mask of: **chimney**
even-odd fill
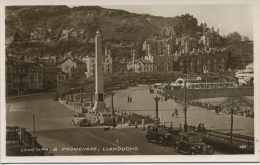
[[[217,30],[218,36],[219,34],[219,27]]]

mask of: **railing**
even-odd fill
[[[204,129],[198,129],[198,127],[192,126],[188,126],[188,132],[202,132],[200,133],[206,134],[210,137],[215,137],[223,139],[229,141],[227,142],[231,142],[231,134],[230,132],[226,133],[220,132]],[[249,148],[250,147],[254,148],[254,137],[238,134],[232,133],[232,142],[239,142],[237,143],[247,144]]]
[[[254,147],[254,137],[243,135],[232,133],[232,140],[233,142],[237,142],[245,144],[249,145],[247,146],[249,147]],[[231,134],[230,132],[226,133],[216,132],[218,131],[207,130],[207,134],[210,136],[217,137],[227,140],[229,142],[231,142]]]

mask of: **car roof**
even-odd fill
[[[194,133],[179,133],[180,135],[187,136],[200,136],[198,134]]]
[[[150,127],[163,128],[169,128],[167,126],[161,125],[157,126],[149,125]]]

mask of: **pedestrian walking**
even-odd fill
[[[175,115],[177,119],[178,114],[178,110],[179,109],[175,108]]]
[[[130,102],[132,102],[132,97],[130,95]]]
[[[128,102],[130,102],[130,97],[128,95]]]
[[[199,123],[198,128],[198,132],[201,132],[201,123]]]
[[[216,104],[215,109],[215,114],[218,115],[218,106]]]
[[[165,101],[167,101],[167,96],[165,96]]]

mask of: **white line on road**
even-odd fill
[[[97,138],[98,139],[102,140],[103,141],[113,145],[117,147],[121,147],[117,145],[108,141],[94,135],[85,131],[85,133]],[[131,151],[126,151],[136,155],[139,155]]]

